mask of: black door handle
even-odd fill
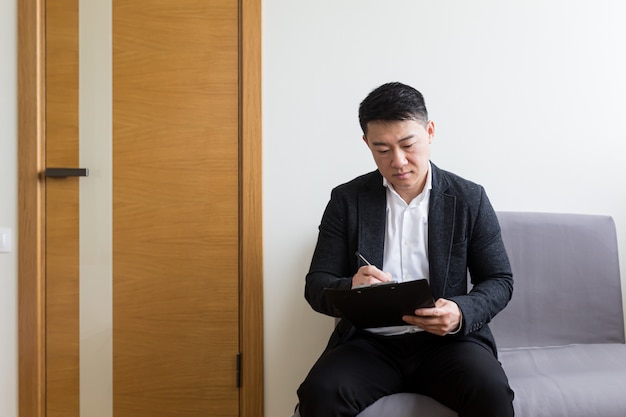
[[[88,168],[46,168],[44,174],[47,177],[57,177],[61,178],[68,177],[86,177],[90,174]]]

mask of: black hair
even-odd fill
[[[425,123],[428,121],[428,115],[423,95],[418,91],[412,87],[398,82],[391,82],[382,85],[373,90],[360,104],[359,109],[359,122],[364,134],[367,134],[367,124],[372,121],[395,121],[412,120],[421,121]]]

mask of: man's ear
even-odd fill
[[[369,147],[369,143],[367,138],[365,134],[362,137],[363,140],[368,147]]]
[[[433,121],[431,120],[430,119],[427,123],[426,128],[427,133],[429,137],[429,143],[432,143],[433,138],[434,140],[435,132],[435,125]]]

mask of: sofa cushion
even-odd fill
[[[576,214],[497,212],[504,243],[511,261],[514,280],[513,296],[508,306],[495,317],[490,325],[499,349],[541,346],[556,346],[583,343],[624,343],[624,321],[622,306],[618,252],[615,226],[612,218],[608,216]]]
[[[457,417],[458,414],[429,397],[421,395],[405,393],[398,393],[380,399],[361,412],[357,417],[381,417],[385,416],[394,417]]]
[[[578,344],[574,345],[554,347],[501,349],[499,353],[501,361],[506,372],[515,395],[514,405],[516,417],[588,417],[592,416],[613,417],[626,417],[626,344]]]
[[[360,413],[357,417],[456,417],[459,415],[428,396],[409,393],[398,393],[381,398]],[[297,408],[293,417],[301,417]]]

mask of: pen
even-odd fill
[[[366,264],[371,266],[372,264],[365,258],[361,255],[359,251],[357,251],[356,250],[355,255],[359,258]]]

